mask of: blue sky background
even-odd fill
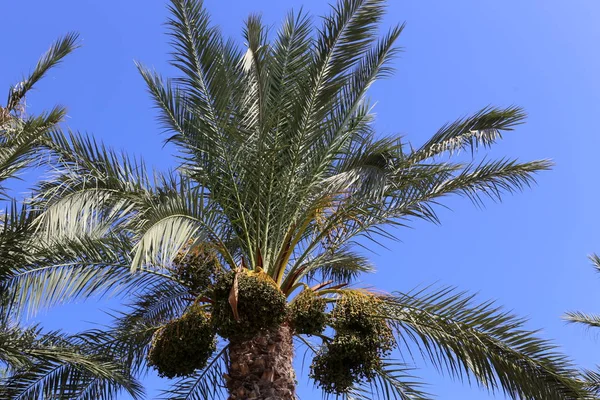
[[[600,4],[596,0],[408,1],[390,0],[386,24],[407,21],[407,27],[399,42],[406,50],[396,62],[397,74],[372,88],[371,97],[377,101],[377,127],[382,134],[401,134],[418,146],[444,123],[489,105],[522,105],[529,113],[528,122],[492,150],[489,157],[511,156],[526,160],[549,157],[557,163],[554,170],[539,175],[539,185],[498,204],[487,202],[484,210],[475,208],[467,199],[450,198],[445,202],[452,210],[440,210],[442,226],[418,222],[398,233],[402,241],[381,249],[373,257],[379,271],[364,280],[383,289],[407,291],[421,284],[453,285],[479,294],[481,299],[494,299],[519,315],[530,317],[529,327],[542,329],[542,336],[552,338],[583,367],[592,368],[600,359],[596,354],[600,345],[593,334],[559,319],[566,310],[600,311],[600,281],[585,257],[594,250],[600,251],[598,197],[600,89]],[[167,17],[165,0],[53,0],[1,1],[0,35],[3,39],[0,60],[0,89],[15,83],[57,36],[71,30],[80,31],[84,46],[48,77],[28,99],[29,111],[36,112],[59,102],[69,107],[68,126],[92,133],[110,145],[145,157],[148,163],[162,169],[174,165],[170,147],[164,148],[152,105],[134,65],[134,59],[168,74],[168,47],[163,24]],[[226,34],[239,39],[242,21],[251,12],[262,12],[265,21],[276,28],[287,10],[302,6],[316,16],[327,11],[327,2],[320,0],[205,0],[207,8]],[[90,321],[107,321],[98,308],[116,305],[92,300],[85,304],[62,307],[39,317],[48,328],[60,328],[74,332],[91,326]],[[418,359],[421,375],[439,399],[472,399],[497,398],[442,376]],[[145,381],[150,399],[166,384],[151,374]],[[321,398],[303,379],[299,391],[303,399]]]

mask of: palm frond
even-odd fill
[[[7,189],[4,185],[5,181],[10,178],[17,178],[19,172],[32,166],[36,160],[41,158],[39,152],[41,146],[44,142],[48,131],[54,128],[57,124],[61,122],[67,111],[61,107],[55,107],[49,112],[33,117],[29,117],[24,120],[17,117],[10,117],[8,124],[10,128],[4,129],[0,120],[0,199],[7,196]]]
[[[348,284],[354,282],[361,274],[374,272],[374,268],[368,258],[348,248],[342,248],[340,249],[329,249],[303,264],[296,266],[286,273],[286,277],[282,285],[282,289],[285,293],[295,287],[299,282],[316,283],[329,282],[337,284]]]
[[[413,368],[408,367],[404,364],[393,360],[384,360],[380,369],[376,373],[375,378],[370,382],[364,382],[352,389],[349,393],[344,396],[347,400],[373,400],[378,399],[385,400],[389,399],[398,400],[428,400],[433,398],[422,390],[423,383],[411,373]]]
[[[569,322],[582,324],[592,328],[596,328],[600,327],[600,316],[591,314],[587,314],[582,312],[569,312],[565,315],[564,319]]]
[[[147,372],[148,368],[147,363],[147,355],[149,350],[152,336],[162,325],[146,324],[142,319],[134,319],[123,315],[115,320],[115,327],[99,329],[84,332],[82,335],[89,337],[95,351],[103,351],[110,352],[111,356],[121,364],[124,365],[129,373],[135,376],[140,376]]]
[[[227,262],[231,265],[236,265],[224,242],[227,238],[227,234],[223,229],[226,220],[221,211],[208,198],[203,192],[203,188],[196,186],[187,179],[168,181],[159,188],[160,199],[147,207],[140,209],[141,213],[137,218],[138,222],[136,229],[142,233],[134,248],[135,253],[131,267],[133,272],[145,265],[160,268],[170,265],[177,254],[192,237],[196,240],[210,241],[215,244]]]
[[[228,346],[224,346],[215,353],[209,361],[207,366],[202,370],[189,377],[184,378],[174,383],[170,389],[163,391],[161,399],[170,400],[213,400],[226,398],[223,377],[226,370],[226,359]]]
[[[141,385],[127,373],[123,366],[116,362],[105,352],[93,352],[88,341],[82,336],[69,336],[56,332],[42,333],[37,327],[22,331],[16,329],[0,331],[0,337],[4,337],[8,334],[16,335],[7,344],[17,345],[15,351],[20,353],[20,357],[25,358],[24,362],[11,365],[11,374],[1,381],[0,394],[5,398],[25,400],[25,399],[38,400],[56,397],[63,399],[110,399],[124,391],[134,398],[141,398],[143,391]]]
[[[501,200],[504,193],[512,193],[522,190],[535,182],[534,174],[551,168],[553,164],[548,160],[544,160],[521,163],[515,160],[502,159],[497,161],[487,162],[483,162],[477,165],[471,165],[466,167],[460,174],[437,185],[434,192],[446,194],[456,193],[464,195],[471,199],[475,203],[481,203],[481,196],[483,195],[495,200]]]
[[[188,288],[172,280],[165,280],[140,289],[136,290],[135,300],[130,304],[126,304],[125,309],[114,312],[114,319],[108,327],[89,331],[82,333],[91,344],[92,348],[98,351],[109,352],[115,360],[126,366],[130,373],[136,376],[148,371],[147,356],[153,334],[162,326],[183,314],[193,299],[189,295]]]
[[[593,265],[597,271],[600,271],[600,256],[596,254],[592,254],[589,258]]]
[[[143,162],[129,157],[125,154],[119,154],[88,136],[73,132],[65,134],[55,129],[49,136],[50,140],[45,144],[53,156],[51,160],[56,169],[55,176],[49,180],[41,182],[38,187],[36,196],[33,201],[36,207],[45,211],[39,216],[37,223],[41,232],[48,238],[60,238],[73,239],[83,236],[101,237],[132,210],[133,205],[151,200],[151,183]]]
[[[83,238],[66,241],[50,243],[32,254],[25,264],[14,268],[7,279],[3,282],[3,286],[12,300],[14,309],[20,313],[26,309],[31,313],[68,301],[88,298],[95,295],[100,296],[126,294],[135,289],[139,290],[170,277],[150,271],[143,271],[132,275],[130,269],[131,261],[130,256],[131,246],[125,237],[113,237],[98,239]]]
[[[487,107],[466,118],[460,119],[444,126],[423,145],[411,155],[413,162],[419,162],[444,153],[452,154],[456,151],[470,149],[472,153],[480,147],[489,147],[502,137],[502,131],[510,131],[523,122],[526,116],[521,108],[512,106],[504,109]]]
[[[584,384],[585,389],[590,393],[590,399],[595,399],[600,397],[600,373],[596,370],[584,370],[582,373],[582,377]]]
[[[40,59],[31,73],[21,82],[10,90],[7,102],[7,109],[11,111],[15,109],[26,94],[49,70],[60,63],[64,58],[78,47],[77,43],[79,34],[72,32],[58,39]]]
[[[420,354],[435,365],[439,370],[447,372],[452,376],[470,382],[473,378],[477,384],[493,392],[501,391],[515,399],[565,399],[578,398],[584,394],[581,384],[575,379],[577,372],[566,357],[557,352],[555,345],[539,338],[533,333],[524,329],[524,320],[519,319],[495,306],[492,302],[475,303],[473,296],[450,289],[435,290],[430,293],[422,292],[381,297],[386,305],[386,317],[397,333],[400,342],[416,345]]]
[[[15,266],[24,263],[28,255],[28,244],[34,234],[33,222],[37,214],[28,208],[30,207],[22,205],[13,200],[4,212],[0,214],[0,282],[7,278],[11,273]]]
[[[268,113],[268,119],[265,123],[264,130],[274,129],[277,136],[275,140],[279,140],[282,133],[282,128],[291,123],[296,105],[295,98],[300,92],[305,82],[310,65],[306,61],[310,58],[313,42],[311,35],[312,27],[312,19],[306,14],[301,11],[296,13],[292,12],[288,13],[271,48],[271,55],[268,67],[271,75],[268,88],[266,101]]]
[[[6,315],[2,315],[2,320],[0,320],[0,363],[4,366],[13,370],[26,366],[31,362],[30,357],[23,351],[32,347],[36,339],[39,332],[36,327],[25,329],[11,324]]]

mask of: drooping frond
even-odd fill
[[[73,132],[65,134],[57,130],[50,135],[51,140],[45,144],[53,157],[53,164],[56,170],[55,177],[39,184],[38,194],[34,200],[35,207],[45,210],[36,221],[41,231],[46,237],[74,239],[83,236],[92,236],[99,237],[108,232],[113,225],[121,220],[131,211],[134,204],[149,201],[151,184],[143,162],[131,158],[124,154],[119,154],[90,137]]]
[[[92,348],[90,343],[84,336],[63,334],[59,332],[44,332],[38,327],[23,328],[17,325],[20,310],[29,306],[36,307],[42,301],[61,301],[64,293],[79,294],[94,285],[89,278],[89,272],[76,277],[80,280],[75,285],[60,280],[67,275],[40,277],[44,271],[68,269],[71,262],[80,264],[84,254],[78,252],[82,247],[68,245],[69,251],[64,252],[66,244],[49,243],[38,236],[34,221],[40,216],[40,210],[30,204],[20,204],[12,200],[0,214],[0,366],[3,372],[0,382],[0,398],[41,400],[50,398],[73,399],[110,399],[126,392],[134,398],[141,398],[143,391],[141,386],[127,371],[127,366],[113,358],[107,352]],[[47,150],[51,145],[51,134],[66,114],[65,108],[57,106],[36,116],[26,115],[26,95],[44,75],[77,47],[77,34],[72,33],[58,40],[39,61],[28,77],[10,89],[6,105],[0,108],[0,197],[3,201],[9,197],[9,190],[5,184],[8,178],[18,178],[18,173],[26,168],[44,165],[51,158]],[[26,286],[33,282],[35,287]],[[96,283],[96,289],[103,284]]]
[[[109,351],[115,360],[126,366],[128,372],[135,376],[140,376],[147,372],[148,368],[147,363],[147,356],[152,337],[160,327],[159,325],[147,324],[142,320],[138,319],[125,321],[123,317],[116,320],[114,327],[94,330],[86,332],[86,335],[92,335],[94,339],[94,348],[100,351]]]
[[[399,341],[416,347],[421,355],[435,365],[439,370],[448,372],[454,377],[470,382],[473,378],[477,384],[493,392],[502,392],[515,399],[566,399],[579,398],[585,394],[579,382],[574,379],[576,372],[570,362],[556,350],[556,346],[537,337],[531,332],[524,329],[524,321],[502,310],[490,302],[475,304],[473,296],[457,292],[453,289],[441,289],[430,293],[422,292],[381,297],[386,307],[385,316],[396,331]]]
[[[175,382],[169,390],[164,390],[160,399],[169,400],[204,400],[208,399],[215,400],[226,398],[223,379],[226,369],[226,358],[228,347],[227,344],[213,354],[206,367],[192,375]]]
[[[140,398],[143,392],[141,385],[126,372],[125,366],[112,359],[110,353],[92,348],[84,336],[68,336],[57,332],[43,333],[37,328],[23,330],[12,328],[0,330],[0,338],[2,350],[0,357],[9,367],[10,374],[0,381],[0,396],[16,400],[39,400],[57,397],[67,400],[110,399],[125,391],[135,399]],[[7,352],[16,355],[11,357]]]
[[[158,267],[164,267],[170,264],[178,253],[190,239],[213,242],[229,263],[235,263],[224,242],[227,238],[227,234],[223,231],[225,221],[222,213],[215,205],[208,200],[208,196],[202,192],[203,188],[199,187],[185,178],[178,181],[169,181],[168,185],[163,185],[159,188],[162,196],[153,204],[148,205],[137,217],[138,223],[136,227],[141,234],[135,248],[135,255],[132,261],[132,272],[145,265],[152,265]]]
[[[434,398],[422,390],[423,383],[418,378],[413,375],[413,369],[402,363],[392,360],[385,360],[381,368],[376,373],[374,379],[370,382],[364,382],[351,390],[348,394],[344,396],[347,400],[386,400],[390,399],[397,400],[428,400]]]
[[[59,242],[52,242],[28,256],[25,263],[13,269],[3,283],[3,286],[14,302],[14,308],[22,310],[27,309],[31,313],[68,301],[96,296],[127,294],[166,279],[171,278],[149,271],[143,271],[136,274],[130,274],[131,261],[130,256],[131,246],[126,237],[112,237],[92,239],[83,238]]]
[[[4,366],[12,369],[24,367],[31,361],[24,350],[31,348],[36,339],[38,332],[36,328],[25,329],[12,325],[6,319],[7,315],[2,315],[2,320],[0,323],[0,363]]]
[[[181,317],[194,299],[189,296],[188,288],[173,280],[163,280],[146,287],[138,287],[132,304],[126,304],[124,309],[113,312],[113,322],[107,327],[85,332],[81,334],[89,341],[92,348],[101,351],[109,352],[115,360],[126,366],[129,372],[135,376],[142,374],[148,371],[147,356],[152,337],[157,330],[175,318]]]

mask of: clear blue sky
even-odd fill
[[[411,1],[391,0],[386,23],[408,22],[400,42],[406,50],[398,60],[396,76],[375,86],[370,96],[377,101],[378,127],[383,134],[400,133],[417,145],[444,123],[488,105],[522,105],[529,113],[528,123],[506,137],[505,141],[493,150],[491,156],[507,155],[524,159],[553,158],[557,168],[539,175],[539,185],[500,204],[488,202],[485,210],[476,209],[466,199],[454,198],[446,202],[452,210],[441,210],[442,226],[418,222],[399,232],[402,242],[389,244],[390,250],[377,249],[378,274],[365,279],[385,290],[404,290],[437,282],[480,293],[482,299],[494,299],[520,315],[530,317],[530,328],[543,328],[542,335],[554,339],[584,367],[594,367],[600,346],[594,335],[564,323],[559,317],[566,310],[600,311],[600,276],[595,274],[585,256],[594,250],[600,251],[598,201],[600,130],[597,121],[600,114],[600,4],[597,0]],[[163,23],[167,16],[165,0],[33,0],[2,2],[0,17],[1,54],[0,88],[9,88],[57,36],[73,29],[81,33],[84,47],[45,80],[27,102],[32,113],[57,102],[69,106],[68,126],[93,133],[112,146],[143,155],[149,163],[163,169],[173,164],[169,148],[163,149],[161,131],[155,120],[155,111],[134,66],[134,59],[167,73],[168,48]],[[303,6],[317,16],[328,8],[324,0],[206,0],[206,5],[225,33],[239,39],[242,20],[250,12],[262,12],[265,20],[276,28],[287,10]],[[56,309],[41,318],[48,327],[75,331],[91,326],[83,321],[106,321],[97,310],[107,304],[91,301],[87,304]],[[419,361],[420,373],[440,399],[473,399],[494,398],[483,392],[449,380]],[[164,383],[150,375],[146,380],[150,399]],[[303,382],[300,390],[303,400],[321,397]]]

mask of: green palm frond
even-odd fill
[[[565,319],[569,322],[577,323],[586,325],[588,327],[596,328],[600,327],[600,316],[591,314],[587,314],[582,312],[569,312],[565,314]]]
[[[50,140],[45,144],[53,157],[52,162],[56,170],[56,178],[39,183],[38,192],[44,194],[34,197],[35,207],[45,210],[38,219],[37,224],[46,236],[52,238],[63,237],[69,239],[91,235],[100,237],[129,213],[136,201],[143,203],[152,200],[149,191],[152,186],[142,161],[130,158],[125,154],[119,154],[90,137],[73,132],[63,133],[57,129],[50,134]]]
[[[2,346],[0,357],[9,367],[10,374],[0,381],[0,394],[5,398],[38,400],[56,397],[63,399],[110,399],[122,392],[126,392],[134,398],[141,398],[143,391],[141,385],[126,372],[124,365],[118,363],[105,351],[93,352],[90,343],[82,336],[69,336],[55,332],[43,333],[36,327],[25,330],[13,327],[0,330],[0,339]]]
[[[118,320],[117,325],[118,329],[127,330],[140,324],[151,326],[159,326],[173,319],[182,315],[185,310],[191,303],[193,299],[189,293],[189,288],[177,282],[169,280],[164,280],[147,288],[137,297],[133,303],[127,306],[127,310],[122,312],[122,316]]]
[[[23,206],[15,201],[11,201],[10,204],[4,212],[0,214],[0,282],[10,275],[15,265],[22,264],[28,255],[27,243],[31,240],[34,232],[34,228],[32,224],[37,214],[31,211],[27,206]]]
[[[298,282],[305,281],[308,283],[316,283],[329,282],[337,284],[354,282],[361,274],[374,272],[374,267],[370,261],[364,256],[347,248],[343,248],[332,251],[327,251],[318,255],[309,261],[297,267],[286,275],[286,279],[282,284],[282,289],[286,293],[293,288]]]
[[[161,399],[169,400],[184,399],[188,400],[225,399],[226,397],[223,379],[226,369],[226,359],[228,348],[227,345],[216,351],[213,355],[204,369],[195,373],[189,377],[184,378],[174,383],[170,389],[163,391]]]
[[[600,373],[596,370],[584,370],[582,373],[582,377],[584,384],[585,389],[588,390],[593,399],[600,398]]]
[[[378,399],[385,400],[391,399],[396,400],[428,400],[433,398],[430,395],[422,390],[423,383],[418,378],[413,375],[413,369],[402,363],[392,360],[384,360],[381,368],[376,373],[375,378],[370,382],[365,382],[359,386],[352,389],[350,393],[344,396],[348,400],[374,400]]]
[[[26,116],[23,101],[28,91],[46,74],[48,70],[60,63],[62,59],[78,47],[77,42],[79,36],[75,33],[70,33],[56,41],[42,58],[38,62],[31,74],[18,84],[10,88],[5,108],[0,106],[0,199],[7,197],[7,189],[4,185],[5,180],[16,177],[20,171],[31,166],[34,161],[39,159],[37,152],[45,141],[47,133],[62,121],[66,113],[65,108],[57,106],[48,112],[35,116]]]
[[[19,84],[14,86],[10,91],[7,101],[7,109],[12,111],[18,106],[29,90],[52,68],[60,63],[64,58],[75,50],[78,46],[78,41],[79,35],[74,32],[66,35],[58,39],[40,59],[29,76],[23,79]]]
[[[165,280],[152,285],[141,290],[133,303],[127,304],[125,308],[114,313],[114,319],[110,327],[89,331],[82,334],[92,343],[92,347],[98,351],[108,351],[121,363],[127,366],[132,374],[138,375],[147,371],[147,353],[152,337],[156,330],[170,321],[182,315],[193,300],[189,294],[188,288],[172,280]]]
[[[473,152],[480,147],[489,147],[502,137],[500,132],[513,130],[515,126],[523,123],[526,116],[523,110],[518,107],[510,107],[505,109],[486,107],[473,115],[443,126],[435,135],[410,156],[415,163],[445,153],[451,154],[457,151],[469,149]]]
[[[299,93],[305,83],[309,64],[305,61],[310,58],[313,41],[311,36],[312,32],[312,18],[303,12],[290,12],[285,19],[272,47],[272,54],[269,60],[268,68],[272,74],[267,91],[266,102],[266,108],[269,112],[263,129],[266,132],[273,128],[277,132],[289,122],[295,106],[294,99]],[[280,136],[276,137],[275,141],[281,140]]]
[[[472,377],[481,386],[493,392],[502,391],[512,398],[535,399],[565,399],[578,398],[585,394],[579,382],[571,378],[577,374],[571,363],[557,351],[555,345],[539,338],[524,328],[524,321],[502,310],[490,302],[474,303],[474,297],[450,288],[433,291],[382,297],[386,305],[386,317],[397,333],[400,342],[416,346],[420,354],[441,370],[450,372],[452,376],[469,381]]]
[[[600,328],[600,316],[595,314],[591,314],[583,312],[577,311],[573,311],[571,312],[567,312],[562,318],[571,323],[575,323],[584,325],[589,328]],[[597,254],[593,254],[589,256],[589,258],[597,272],[600,271],[600,258]]]
[[[160,188],[161,192],[160,200],[146,208],[138,217],[139,224],[136,228],[143,233],[136,244],[134,257],[132,261],[132,272],[145,265],[151,265],[162,267],[169,265],[176,255],[191,238],[198,240],[215,242],[225,258],[233,264],[232,257],[224,243],[226,236],[223,230],[225,220],[220,210],[208,200],[208,196],[203,193],[203,189],[186,179],[182,179],[178,181],[170,181],[168,186],[164,185]]]
[[[126,366],[128,372],[135,376],[140,376],[147,372],[148,368],[147,363],[147,355],[153,335],[160,327],[160,325],[146,324],[143,320],[139,319],[126,318],[122,316],[117,318],[114,327],[94,330],[85,332],[86,335],[91,335],[93,342],[93,348],[97,351],[109,351],[113,358],[121,364]]]
[[[585,369],[581,371],[581,378],[583,381],[585,389],[589,392],[590,399],[595,399],[600,398],[600,373],[596,370],[587,370]],[[590,314],[577,311],[567,312],[563,317],[566,321],[583,325],[589,328],[600,328],[600,316],[595,314]],[[597,272],[600,271],[600,256],[596,254],[591,254],[589,258]]]
[[[22,350],[31,348],[36,339],[38,331],[35,327],[27,329],[23,329],[13,325],[6,319],[7,315],[3,315],[0,324],[0,363],[11,369],[19,368],[28,365],[30,358]]]
[[[19,172],[33,165],[35,160],[40,158],[38,152],[45,139],[48,131],[56,126],[63,118],[66,113],[65,109],[61,107],[56,107],[49,112],[23,120],[16,117],[10,117],[8,129],[4,129],[1,122],[0,126],[0,199],[7,197],[7,189],[3,183],[10,178],[17,178]]]
[[[113,236],[99,239],[82,238],[58,242],[51,242],[29,255],[26,263],[13,269],[3,284],[13,301],[14,309],[22,311],[26,309],[31,313],[68,301],[87,298],[91,296],[122,295],[148,287],[170,277],[153,271],[144,270],[136,274],[130,274],[131,260],[130,256],[131,246],[124,236]]]

